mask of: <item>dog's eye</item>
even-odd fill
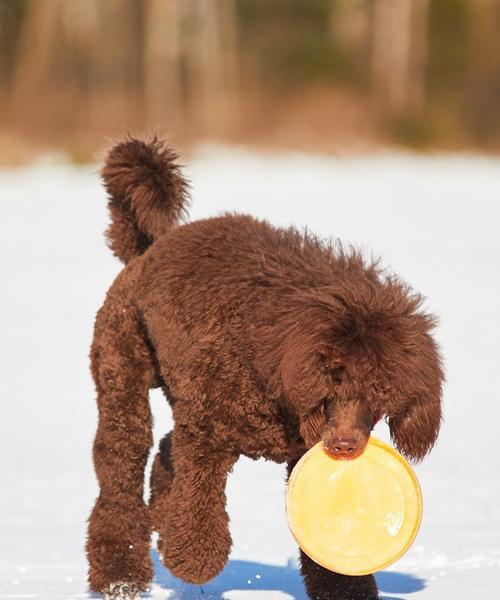
[[[330,369],[330,375],[332,380],[334,384],[339,385],[342,381],[343,376],[345,368],[342,366],[337,366]]]
[[[331,399],[329,398],[325,398],[322,400],[321,407],[324,414],[328,418],[330,418],[333,411],[333,403]]]
[[[313,412],[326,413],[328,402],[326,398],[324,398],[316,402],[315,406],[316,407],[312,409]]]

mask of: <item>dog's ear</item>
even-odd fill
[[[441,423],[441,405],[439,393],[434,393],[429,396],[420,396],[409,401],[404,409],[389,418],[389,426],[392,440],[399,451],[409,459],[418,462],[431,450],[437,438]]]
[[[407,364],[400,365],[405,375],[407,389],[412,389],[414,393],[408,394],[408,399],[402,402],[400,408],[390,415],[388,421],[392,440],[400,452],[413,461],[418,462],[432,449],[439,433],[442,417],[441,403],[443,374],[439,353],[433,340],[425,333],[417,347],[417,351]]]
[[[321,346],[310,333],[303,331],[295,331],[293,335],[287,340],[281,363],[281,380],[284,392],[288,402],[294,413],[300,416],[311,414],[315,408],[319,407],[329,392],[328,380],[325,375],[324,356],[321,352]]]
[[[330,392],[325,364],[325,357],[322,351],[322,344],[311,331],[312,327],[309,331],[295,331],[287,340],[281,363],[281,383],[288,405],[299,420],[300,433],[307,447],[311,447],[320,440],[328,419],[324,408],[324,400]]]
[[[314,407],[309,413],[299,415],[299,428],[300,434],[307,448],[310,448],[320,441],[324,432],[328,419],[325,408],[324,403],[319,404],[321,405]]]

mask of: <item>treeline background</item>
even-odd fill
[[[75,160],[91,160],[110,137],[119,136],[125,131],[171,133],[176,141],[187,146],[208,140],[326,150],[363,149],[394,143],[425,149],[471,149],[496,152],[500,147],[500,0],[0,0],[0,161],[23,161],[42,151],[63,150]]]

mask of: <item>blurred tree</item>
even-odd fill
[[[187,72],[191,98],[198,107],[197,114],[203,128],[222,127],[235,116],[236,104],[238,52],[237,43],[237,27],[234,0],[219,0],[212,2],[201,0],[184,0],[187,37],[185,44]]]
[[[339,40],[353,51],[360,51],[364,53],[367,47],[367,42],[369,38],[369,17],[368,4],[367,0],[331,0],[330,5],[330,28],[334,35],[338,36]]]
[[[477,6],[479,10],[474,11],[474,18],[469,20],[472,26],[469,35],[468,61],[466,70],[468,84],[465,89],[461,115],[467,128],[471,130],[481,145],[494,143],[500,137],[500,52],[491,51],[495,46],[499,38],[500,24],[500,0],[477,0]]]
[[[58,128],[53,134],[56,140],[58,132],[74,128],[76,123],[85,126],[90,122],[103,120],[103,112],[109,114],[106,98],[112,97],[114,116],[120,116],[125,122],[133,90],[137,87],[138,77],[137,27],[132,2],[123,0],[107,0],[101,3],[97,0],[28,0],[10,87],[9,111],[12,116],[22,115],[22,128],[35,131],[40,127],[57,124]],[[36,110],[33,110],[33,98],[36,98]]]
[[[15,2],[0,0],[0,91],[4,93],[12,75],[12,69],[15,62],[15,58],[20,37],[20,32],[25,14],[27,0],[19,0]]]
[[[105,134],[118,135],[125,127],[156,130],[163,128],[187,139],[250,135],[257,129],[264,133],[271,118],[300,135],[332,140],[347,121],[351,123],[353,136],[359,122],[370,123],[363,131],[377,132],[384,139],[397,139],[406,143],[500,144],[500,0],[27,0],[25,0],[0,0],[0,138],[5,130],[27,137],[74,144],[87,139],[90,147]]]
[[[429,0],[373,0],[373,22],[372,26],[373,44],[372,66],[374,95],[379,107],[386,112],[398,114],[418,113],[423,109],[425,98],[425,73],[427,54],[427,25],[429,6]]]
[[[146,116],[148,123],[161,124],[167,114],[174,123],[182,118],[183,84],[182,54],[181,49],[182,9],[180,2],[172,0],[167,2],[163,0],[147,0],[145,7],[144,46],[144,84]]]
[[[145,57],[144,64],[147,117],[150,122],[163,122],[168,114],[168,120],[187,121],[186,126],[196,127],[220,127],[235,117],[237,92],[238,52],[235,0],[219,0],[212,2],[201,0],[147,0],[146,5],[145,28]],[[189,110],[190,106],[194,106],[194,110]]]
[[[24,105],[26,100],[37,96],[42,91],[44,86],[50,86],[54,79],[59,74],[53,67],[58,52],[57,37],[57,30],[60,23],[60,17],[63,4],[63,0],[53,0],[47,3],[42,0],[29,0],[26,9],[23,26],[20,37],[11,88],[11,101],[14,106]]]

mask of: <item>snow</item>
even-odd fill
[[[207,146],[199,150],[187,169],[193,185],[193,220],[226,210],[245,211],[280,224],[302,225],[324,236],[337,236],[374,252],[428,298],[427,306],[442,317],[438,335],[446,359],[445,424],[437,447],[417,471],[424,492],[425,510],[421,532],[410,551],[387,571],[376,575],[385,600],[497,600],[500,596],[500,468],[498,404],[499,269],[500,159],[470,156],[421,157],[389,154],[365,158],[335,158],[323,156],[250,154],[242,150]],[[0,172],[1,335],[0,339],[2,408],[0,422],[0,600],[23,597],[50,600],[88,598],[84,544],[86,520],[97,491],[91,463],[91,444],[96,424],[96,411],[87,358],[94,315],[120,265],[105,247],[102,234],[106,223],[105,197],[95,167],[42,165]],[[167,573],[153,552],[156,570],[150,598],[188,600],[200,597],[237,600],[305,598],[296,563],[296,547],[286,524],[284,509],[284,466],[240,459],[228,483],[228,499],[234,545],[229,564],[221,575],[201,588],[184,584]],[[152,393],[156,441],[171,427],[170,412],[160,393]],[[378,425],[375,434],[387,440],[386,425]]]

